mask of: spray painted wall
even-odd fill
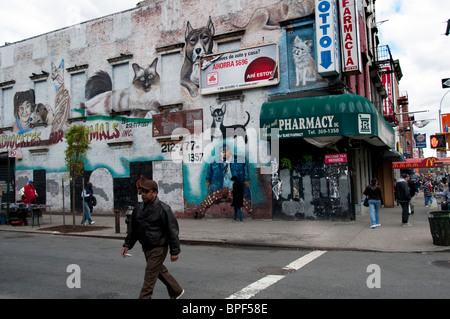
[[[178,213],[188,216],[211,214],[224,216],[230,213],[229,177],[236,175],[243,181],[245,189],[244,212],[258,218],[271,217],[272,197],[272,174],[261,174],[261,170],[270,166],[269,143],[259,136],[259,119],[261,106],[269,96],[328,85],[315,71],[314,50],[314,0],[251,0],[213,1],[167,0],[102,18],[0,48],[0,86],[2,90],[2,114],[14,111],[14,118],[3,115],[1,121],[0,150],[22,149],[22,158],[16,160],[16,190],[37,171],[44,172],[46,202],[58,211],[63,209],[62,181],[65,175],[64,153],[65,147],[64,133],[70,125],[81,124],[89,128],[92,147],[88,152],[85,177],[92,182],[98,202],[97,211],[107,213],[125,209],[138,199],[137,183],[146,177],[160,182],[160,197]],[[273,42],[279,44],[281,81],[277,87],[248,90],[225,96],[199,94],[199,61],[204,55],[217,52],[237,39],[241,48]],[[303,17],[307,22],[293,32],[280,26],[280,22]],[[217,139],[227,128],[240,133],[224,139]],[[201,117],[188,119],[192,111],[198,111]],[[64,194],[66,210],[70,193],[66,188]],[[169,127],[173,128],[170,134],[163,134]]]

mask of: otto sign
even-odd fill
[[[340,15],[341,36],[342,42],[342,54],[343,72],[349,74],[361,74],[361,59],[359,37],[358,18],[356,4],[356,0],[340,0],[340,5],[339,9]]]
[[[340,71],[340,60],[338,26],[336,0],[315,0],[316,29],[317,47],[317,59],[318,63],[317,70],[320,75],[325,76],[329,76],[338,75]]]

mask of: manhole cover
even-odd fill
[[[450,261],[448,260],[439,260],[437,261],[433,261],[432,260],[431,265],[439,267],[446,268],[450,269]]]
[[[258,269],[259,272],[268,275],[283,275],[291,273],[295,271],[294,269],[289,269],[280,267],[272,266],[270,267],[263,267]]]

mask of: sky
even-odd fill
[[[435,119],[422,129],[412,126],[415,133],[427,134],[427,142],[429,147],[429,136],[440,131],[439,124],[439,108],[443,114],[450,113],[450,93],[450,89],[443,89],[441,79],[450,78],[450,35],[445,37],[446,22],[450,17],[450,0],[376,0],[376,18],[378,23],[380,44],[389,46],[394,60],[399,60],[403,73],[403,77],[400,82],[400,91],[408,93],[410,113],[427,110],[429,112],[415,114],[415,120]],[[28,0],[12,1],[0,0],[0,46],[7,42],[15,42],[82,22],[125,10],[134,8],[139,0]],[[424,151],[426,156],[437,156],[436,151],[429,148]]]
[[[439,112],[440,106],[442,114],[450,113],[450,89],[442,89],[442,79],[450,78],[450,36],[444,36],[450,15],[450,0],[377,0],[375,6],[381,45],[388,45],[394,60],[398,59],[404,76],[400,81],[400,92],[407,92],[409,103],[409,111],[414,112],[428,110],[428,112],[414,114],[416,120],[435,119],[426,126],[420,129],[413,125],[414,133],[427,134],[427,145],[430,146],[429,139],[430,135],[440,132],[439,121]],[[437,155],[435,150],[429,148],[424,151],[426,157]]]

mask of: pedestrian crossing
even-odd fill
[[[267,276],[251,284],[237,292],[225,299],[249,299],[286,277],[285,275],[267,275]],[[293,271],[297,271],[321,256],[327,252],[323,251],[316,250],[294,261],[283,268],[285,270],[289,272]]]

